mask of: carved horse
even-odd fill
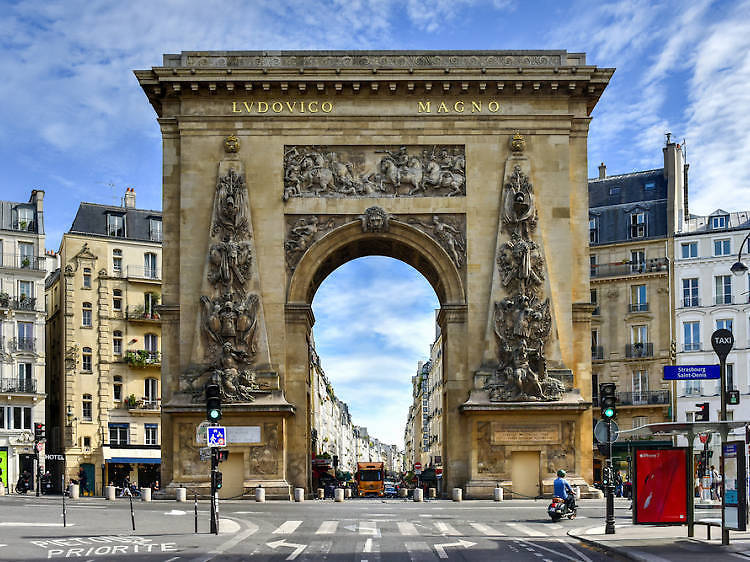
[[[421,161],[416,157],[411,156],[406,166],[398,167],[395,161],[391,157],[386,157],[381,160],[380,167],[381,174],[380,181],[380,189],[383,190],[383,184],[390,184],[396,193],[398,193],[398,188],[403,184],[412,186],[409,192],[409,196],[423,188],[421,186],[423,173]]]
[[[335,191],[335,181],[333,173],[326,167],[317,165],[314,159],[308,155],[302,160],[301,169],[301,180],[305,188],[312,188],[316,195],[325,191]],[[313,187],[316,185],[319,186],[317,190]]]

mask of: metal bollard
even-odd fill
[[[70,484],[70,499],[79,499],[80,495],[80,488],[78,484]]]
[[[432,487],[428,489],[428,498],[433,499],[435,499],[437,496],[437,492],[436,488],[432,488]]]
[[[334,493],[334,501],[337,502],[343,502],[344,500],[344,489],[342,488],[335,488]]]
[[[115,486],[106,486],[105,489],[105,499],[109,501],[114,501],[115,499],[116,490]]]
[[[265,489],[260,486],[256,488],[255,493],[255,501],[258,502],[265,502]]]
[[[316,491],[317,495],[317,499],[324,499],[324,489],[320,488],[319,487]]]
[[[179,502],[183,503],[187,501],[187,489],[185,488],[177,488],[176,493],[176,501]]]
[[[413,501],[416,502],[423,502],[423,490],[420,488],[416,488],[413,492]]]
[[[498,487],[494,489],[493,496],[494,501],[503,501],[503,489],[499,487]]]
[[[141,500],[144,502],[151,502],[152,500],[152,492],[151,488],[141,488],[140,490],[141,496]]]
[[[352,490],[349,488],[345,488],[345,498],[349,499],[350,498],[352,497]]]
[[[399,497],[403,498],[407,498],[408,496],[408,489],[405,487],[401,487],[403,488],[400,488],[398,493]]]
[[[304,501],[304,492],[305,492],[304,488],[295,488],[294,491],[294,501],[298,503],[300,503]]]
[[[462,489],[460,488],[454,488],[452,491],[452,500],[455,502],[461,502],[462,500]]]

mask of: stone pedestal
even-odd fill
[[[462,502],[463,492],[461,488],[454,488],[452,491],[452,500],[455,502]]]
[[[416,502],[423,502],[423,490],[420,488],[416,488],[413,492],[413,501]]]
[[[401,487],[398,492],[398,496],[401,498],[407,498],[408,496],[408,489],[404,487]]]
[[[432,487],[428,489],[428,498],[433,499],[437,497],[437,492],[436,488],[432,488]]]
[[[182,488],[177,488],[176,493],[176,501],[182,503],[187,501],[187,490],[188,489],[180,487]]]
[[[266,498],[265,489],[261,487],[259,487],[255,489],[255,501],[258,502],[265,502]]]
[[[340,488],[336,488],[334,491],[334,501],[337,502],[343,502],[344,500],[344,489]]]
[[[495,488],[493,492],[493,499],[498,502],[503,501],[503,489],[501,488]]]
[[[305,492],[304,488],[295,488],[294,491],[294,501],[298,503],[304,502],[304,498]]]
[[[151,502],[152,500],[152,492],[151,488],[141,488],[140,490],[141,496],[141,500],[145,502]]]
[[[105,489],[105,499],[109,501],[114,501],[116,496],[116,487],[114,486],[106,486]]]
[[[69,494],[70,499],[79,499],[80,495],[80,488],[78,484],[71,484],[70,483],[69,488],[70,496]]]

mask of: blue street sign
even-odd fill
[[[226,427],[220,426],[208,426],[207,429],[207,443],[208,447],[222,447],[226,446],[227,442],[226,437]]]
[[[678,366],[664,366],[664,380],[697,380],[720,379],[720,365],[680,365]]]

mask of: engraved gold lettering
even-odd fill
[[[301,109],[301,113],[305,113],[305,110],[304,101],[301,101],[300,104]]]
[[[464,111],[464,102],[459,100],[454,103],[454,110],[459,113],[463,113]]]
[[[295,101],[293,102],[285,102],[286,105],[289,112],[292,113],[294,112],[297,102]]]
[[[259,101],[258,104],[258,113],[265,113],[267,112],[269,108],[269,104],[266,102]]]
[[[241,108],[239,111],[237,108],[237,103],[238,102],[234,101],[232,103],[232,112],[235,113],[240,113],[242,112]]]
[[[324,102],[321,104],[321,108],[324,113],[329,113],[331,112],[333,108],[333,104],[330,102]]]
[[[439,113],[443,112],[447,113],[449,111],[445,103],[446,102],[441,102],[438,107],[438,108],[437,112]]]
[[[283,108],[283,104],[280,102],[274,102],[272,105],[272,109],[274,113],[279,113],[281,112]]]
[[[472,101],[472,113],[479,112],[483,111],[482,110],[482,102],[480,101],[481,102]]]
[[[422,112],[431,113],[431,101],[421,102],[423,101],[418,101],[418,113],[424,113]]]
[[[499,111],[499,103],[496,101],[490,101],[488,105],[488,107],[489,111],[494,113]]]
[[[246,112],[250,113],[254,104],[254,102],[250,102],[248,105],[248,102],[243,102]]]
[[[318,102],[316,101],[310,101],[308,105],[308,109],[310,113],[317,113],[318,111]]]

